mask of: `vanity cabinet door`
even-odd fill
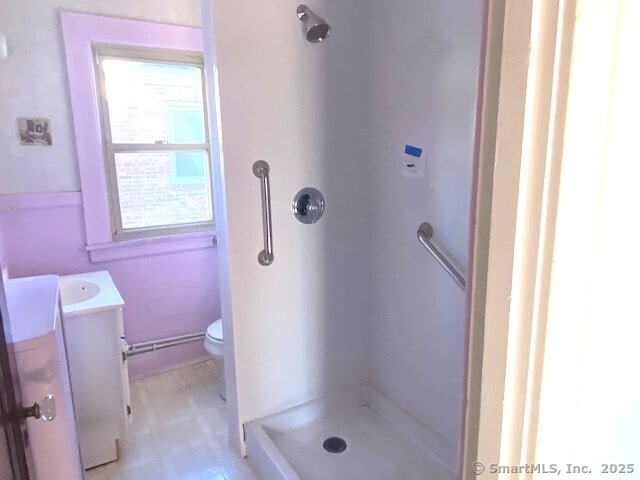
[[[114,461],[118,459],[118,442],[127,435],[128,380],[126,360],[123,361],[123,332],[122,309],[118,307],[98,312],[80,314],[72,316],[66,314],[64,320],[71,381],[83,464],[86,469]]]

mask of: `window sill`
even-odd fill
[[[111,243],[87,245],[86,249],[89,253],[91,263],[97,263],[115,260],[180,252],[209,248],[213,248],[214,244],[212,240],[215,235],[215,230],[207,230],[198,232],[160,236],[111,242]]]

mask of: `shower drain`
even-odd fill
[[[345,451],[347,447],[345,440],[339,437],[329,437],[324,441],[323,446],[326,451],[332,453],[341,453]]]

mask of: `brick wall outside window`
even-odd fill
[[[171,162],[173,153],[129,153],[116,155],[116,160],[119,195],[123,228],[133,228],[154,225],[163,225],[206,221],[211,219],[209,192],[204,177],[200,183],[177,184],[173,177]]]

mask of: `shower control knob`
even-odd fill
[[[294,197],[292,204],[292,211],[296,219],[305,224],[311,224],[316,222],[320,219],[324,212],[325,204],[323,194],[316,189],[311,187],[307,187],[299,191]]]

